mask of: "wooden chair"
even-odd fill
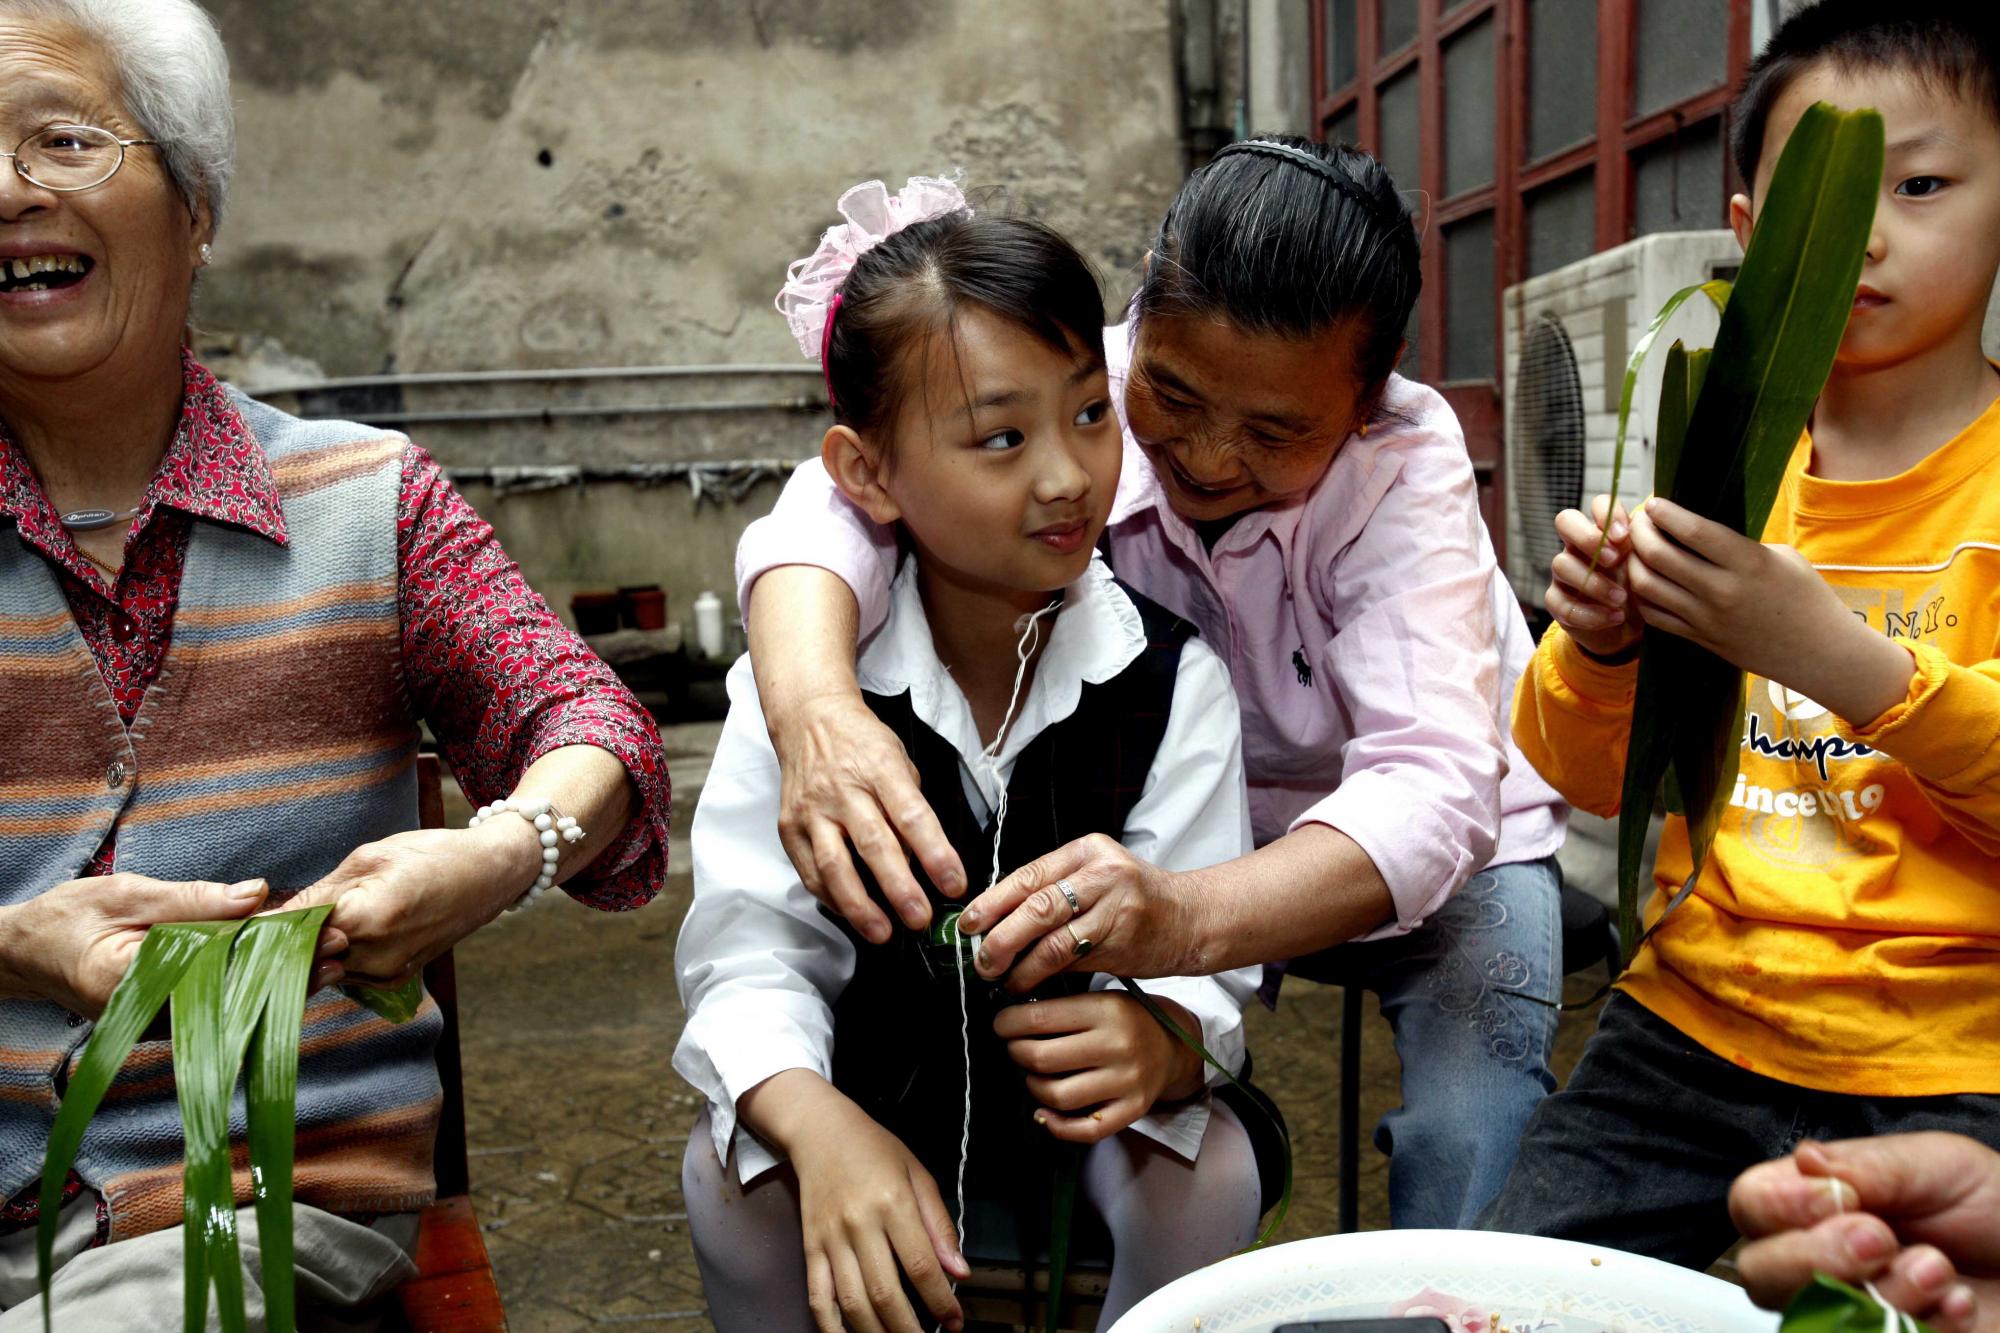
[[[435,1151],[437,1201],[422,1212],[415,1259],[419,1274],[397,1290],[403,1322],[412,1333],[503,1333],[508,1327],[481,1230],[469,1196],[469,1175],[454,956],[448,951],[424,968],[425,985],[442,1012],[444,1024],[436,1055],[444,1095]],[[441,775],[437,757],[425,754],[418,761],[420,823],[429,829],[443,826]]]

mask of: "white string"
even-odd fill
[[[1885,1298],[1872,1282],[1863,1280],[1862,1285],[1868,1296],[1875,1301],[1884,1313],[1883,1333],[1914,1333],[1919,1326],[1913,1317],[1901,1311]],[[1846,1182],[1830,1176],[1828,1182],[1836,1214],[1845,1214],[1847,1210],[1846,1196],[1841,1191]]]
[[[1039,620],[1060,608],[1060,599],[1026,617],[1017,646],[1017,669],[1007,707],[993,741],[980,753],[986,770],[998,792],[988,890],[999,881],[1001,844],[1008,804],[1006,787],[999,772],[998,756],[1014,717],[1030,659],[1039,641]],[[964,949],[954,940],[961,1011],[961,1036],[965,1073],[964,1108],[956,1186],[958,1233],[964,1244],[966,1204],[965,1181],[969,1147],[972,1106],[972,1083],[969,1035],[969,1002],[965,971]]]
[[[1901,1311],[1885,1298],[1872,1282],[1864,1281],[1863,1286],[1868,1295],[1880,1306],[1884,1314],[1883,1333],[1914,1333],[1918,1326],[1913,1317]]]

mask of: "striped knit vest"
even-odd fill
[[[289,544],[204,519],[193,524],[169,650],[132,726],[126,729],[49,564],[17,540],[0,534],[0,783],[0,903],[17,904],[77,875],[115,828],[117,869],[167,880],[266,878],[277,892],[301,889],[326,875],[356,846],[416,826],[413,758],[418,728],[401,679],[396,516],[405,440],[348,423],[307,423],[239,396],[235,402],[273,468]],[[442,1021],[429,1000],[413,1022],[393,1027],[330,988],[307,1001],[298,1092],[297,1198],[332,1212],[407,1212],[434,1195],[431,1159],[441,1092],[432,1053]],[[82,1144],[76,1171],[108,1200],[114,1240],[180,1223],[183,1145],[168,1041],[141,1042],[120,1072]],[[60,1088],[92,1026],[50,1001],[0,1001],[0,1198],[37,1180]],[[241,1087],[232,1109],[239,1201],[249,1201]]]

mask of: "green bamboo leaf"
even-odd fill
[[[399,1024],[410,1021],[419,1011],[423,998],[421,978],[413,978],[400,986],[392,988],[356,985],[342,987],[343,993],[389,1022]]]
[[[175,1081],[184,1134],[184,1328],[195,1333],[205,1328],[209,1287],[215,1286],[218,1316],[224,1333],[241,1333],[246,1327],[242,1264],[237,1243],[228,1118],[236,1070],[227,1058],[231,1044],[224,1028],[225,995],[230,958],[243,921],[219,923],[214,936],[187,967],[172,993],[171,1020]]]
[[[267,1328],[272,1333],[292,1333],[296,1325],[295,1275],[293,1269],[293,1211],[296,1099],[301,1024],[319,933],[332,905],[264,918],[278,960],[266,982],[266,999],[248,1051],[247,1091],[249,1154],[257,1219]]]
[[[1734,704],[1724,724],[1711,733],[1713,745],[1705,750],[1695,745],[1677,746],[1673,770],[1684,788],[1706,793],[1700,803],[1690,802],[1687,807],[1692,873],[1700,874],[1733,792],[1741,754],[1740,747],[1745,715],[1745,680],[1742,672],[1736,671],[1727,683],[1719,683],[1717,688],[1730,691]]]
[[[1197,1037],[1187,1032],[1133,979],[1120,977],[1119,984],[1132,995],[1158,1024],[1199,1057],[1207,1067],[1213,1068],[1266,1114],[1280,1134],[1283,1145],[1283,1182],[1280,1196],[1268,1221],[1249,1249],[1261,1248],[1276,1234],[1288,1212],[1293,1192],[1293,1151],[1288,1127],[1281,1115],[1270,1110],[1266,1100],[1254,1093],[1212,1055]]]
[[[1063,1286],[1067,1271],[1075,1208],[1075,1203],[1083,1156],[1083,1144],[1056,1144],[1057,1157],[1052,1191],[1047,1298],[1045,1302],[1044,1333],[1057,1333],[1062,1327],[1060,1316]]]
[[[1873,111],[1840,112],[1823,103],[1810,107],[1784,147],[1715,342],[1713,360],[1688,425],[1688,450],[1700,450],[1705,466],[1681,469],[1674,495],[1677,503],[1753,536],[1760,535],[1784,472],[1829,373],[1850,316],[1879,192],[1884,156],[1882,118]]]
[[[1677,745],[1666,778],[1667,805],[1670,811],[1689,818],[1694,871],[1698,876],[1732,790],[1738,761],[1743,694],[1739,681],[1735,688],[1719,683],[1715,687],[1737,701],[1734,726],[1710,733],[1712,748],[1699,751]],[[1712,355],[1709,349],[1685,350],[1678,342],[1671,347],[1664,367],[1655,464],[1655,494],[1672,495],[1689,424]],[[1687,792],[1698,794],[1691,804]]]
[[[1872,111],[1841,112],[1820,103],[1803,115],[1780,157],[1693,402],[1669,464],[1674,502],[1750,536],[1759,536],[1814,403],[1825,383],[1847,323],[1867,244],[1883,168],[1882,118]],[[1734,782],[1743,720],[1743,672],[1686,640],[1649,629],[1643,637],[1619,827],[1619,914],[1628,960],[1636,944],[1638,879],[1648,816],[1670,763],[1681,804],[1687,812],[1695,872],[1698,876]],[[1665,394],[1662,414],[1677,414],[1685,398]]]
[[[1632,403],[1640,373],[1660,333],[1682,305],[1697,295],[1707,296],[1719,314],[1725,311],[1732,287],[1729,282],[1717,278],[1679,290],[1671,295],[1636,343],[1628,359],[1621,386],[1609,496],[1611,508],[1618,504]],[[1605,539],[1602,535],[1590,563],[1594,570],[1601,555]]]
[[[1648,627],[1643,634],[1618,822],[1618,928],[1625,964],[1629,964],[1640,944],[1639,879],[1654,801],[1671,761],[1669,739],[1657,722],[1665,715],[1667,691],[1661,642],[1672,637]],[[1685,792],[1677,793],[1685,809]]]
[[[1786,1309],[1779,1333],[1882,1333],[1886,1328],[1901,1333],[1931,1333],[1929,1326],[1911,1316],[1888,1310],[1871,1295],[1822,1273],[1815,1273],[1812,1282],[1800,1291]]]
[[[1684,446],[1687,426],[1700,391],[1712,353],[1709,349],[1687,349],[1677,340],[1669,349],[1663,371],[1660,409],[1656,434],[1654,494],[1671,496]]]
[[[116,1074],[193,959],[212,941],[219,928],[214,922],[159,925],[149,930],[88,1038],[68,1080],[47,1143],[39,1195],[37,1258],[45,1333],[51,1326],[49,1287],[53,1269],[52,1250],[63,1187],[87,1127]]]

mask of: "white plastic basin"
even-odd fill
[[[1313,1238],[1235,1257],[1188,1275],[1148,1297],[1114,1326],[1114,1333],[1267,1333],[1279,1324],[1310,1319],[1382,1317],[1427,1290],[1471,1303],[1462,1327],[1480,1333],[1774,1333],[1779,1316],[1753,1307],[1739,1287],[1657,1260],[1573,1242],[1495,1233],[1442,1230],[1374,1231]]]

